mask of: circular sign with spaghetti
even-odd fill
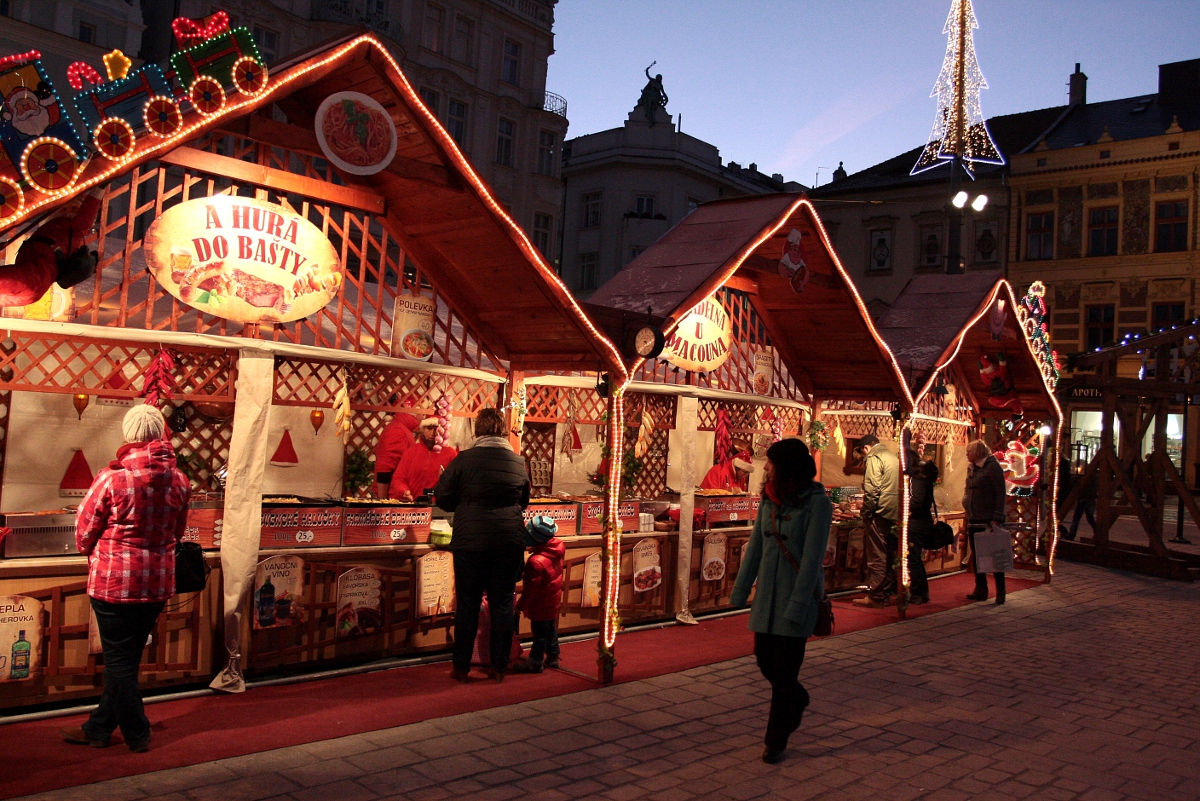
[[[393,159],[397,145],[397,132],[392,118],[380,104],[365,94],[354,92],[338,92],[326,98],[317,109],[314,125],[319,145],[325,156],[342,171],[356,175],[372,175],[385,169]]]

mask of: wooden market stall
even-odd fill
[[[1011,285],[994,273],[955,276],[920,276],[911,280],[879,323],[880,332],[892,347],[914,394],[915,412],[906,423],[906,435],[921,458],[936,460],[942,477],[934,496],[945,519],[960,533],[965,523],[962,502],[967,468],[965,446],[968,439],[979,438],[988,443],[1004,469],[1008,485],[1007,524],[1013,536],[1015,565],[1044,571],[1049,579],[1057,521],[1055,494],[1062,415],[1054,391],[1059,373],[1044,328],[1043,286],[1037,282],[1019,300]],[[962,537],[952,546],[925,554],[929,574],[958,569],[964,556]],[[853,411],[838,418],[848,444],[860,431],[864,412]]]
[[[89,643],[84,557],[73,554],[73,513],[41,518],[38,512],[59,511],[120,444],[120,415],[154,388],[162,388],[176,452],[196,491],[187,536],[203,543],[215,572],[199,598],[178,598],[161,620],[142,669],[146,687],[213,680],[219,689],[241,689],[242,673],[305,669],[447,646],[453,608],[447,553],[430,549],[430,504],[363,504],[375,442],[393,411],[439,417],[447,444],[467,444],[469,420],[487,405],[507,408],[516,426],[515,392],[527,371],[600,371],[624,381],[624,362],[426,109],[386,48],[371,36],[348,36],[269,69],[260,61],[245,29],[218,30],[210,38],[185,42],[167,70],[151,64],[82,91],[75,98],[84,119],[100,115],[95,129],[42,153],[41,168],[0,164],[0,233],[5,264],[12,265],[27,236],[63,205],[93,190],[102,193],[98,224],[87,241],[100,260],[94,276],[67,290],[51,287],[44,302],[4,310],[0,336],[0,506],[8,532],[0,565],[0,597],[23,613],[21,635],[34,652],[28,675],[0,679],[0,708],[99,694],[101,661]],[[0,82],[14,69],[37,68],[35,53],[0,66]]]
[[[628,321],[623,330],[612,330],[614,338],[626,344],[648,320],[660,324],[667,337],[659,357],[632,356],[629,382],[613,385],[609,421],[626,419],[633,427],[608,440],[618,453],[660,417],[643,412],[667,401],[675,408],[673,431],[648,442],[661,481],[654,488],[673,488],[679,508],[675,565],[662,564],[662,573],[674,570],[673,610],[686,619],[690,610],[725,609],[757,507],[758,480],[752,483],[750,495],[706,495],[695,490],[708,469],[729,456],[729,440],[739,437],[749,440],[758,465],[771,441],[800,432],[812,409],[839,400],[867,400],[890,404],[907,413],[912,399],[889,348],[875,328],[855,287],[842,267],[811,204],[804,196],[781,194],[712,202],[696,209],[589,298],[589,304],[622,311]],[[605,627],[601,642],[610,642],[615,630]],[[596,319],[611,320],[614,316],[597,312]]]

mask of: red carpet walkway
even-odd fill
[[[153,704],[146,709],[153,723],[153,743],[149,754],[132,755],[115,735],[116,746],[104,750],[65,745],[58,734],[59,727],[79,725],[85,718],[77,716],[0,726],[0,799],[329,739],[590,689],[597,684],[566,672],[548,671],[540,675],[511,675],[500,685],[478,676],[465,687],[449,678],[448,664],[438,663],[287,685],[259,687],[238,695],[217,694]],[[754,644],[744,614],[705,621],[696,626],[673,626],[624,634],[618,640],[618,682],[634,681],[750,655]],[[974,577],[963,573],[932,582],[932,602],[908,609],[910,619],[964,605]],[[836,636],[899,621],[894,609],[860,609],[841,599],[835,602]],[[563,645],[562,665],[595,676],[596,642],[592,639]],[[1009,593],[1041,583],[1009,576]]]

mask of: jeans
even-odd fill
[[[560,652],[557,630],[557,620],[544,620],[536,621],[530,620],[533,637],[528,660],[541,665],[544,658],[546,662],[555,663],[559,661]]]
[[[478,629],[480,605],[485,592],[488,600],[491,626],[489,648],[492,668],[499,673],[507,672],[513,637],[515,587],[523,568],[523,550],[506,549],[497,551],[469,552],[453,552],[453,558],[457,603],[452,661],[455,668],[462,671],[469,671],[474,643]]]
[[[976,559],[975,538],[975,533],[988,529],[990,522],[983,523],[969,523],[968,528],[968,534],[971,550],[971,567],[974,572]],[[975,588],[974,595],[984,601],[988,597],[987,574],[975,572]],[[1001,572],[993,573],[997,599],[1004,599],[1006,594],[1005,574]]]
[[[96,617],[104,658],[104,689],[99,704],[83,727],[88,738],[106,741],[119,726],[126,743],[132,747],[150,739],[150,724],[145,714],[138,684],[139,666],[147,640],[163,607],[165,602],[139,603],[112,603],[92,598],[91,605]]]
[[[910,576],[910,587],[911,597],[929,598],[929,585],[925,566],[923,560],[923,549],[910,539],[907,563]]]
[[[1092,530],[1094,535],[1097,529],[1095,514],[1095,499],[1089,500],[1080,500],[1075,506],[1073,521],[1065,538],[1069,540],[1075,540],[1082,520],[1085,515]]]
[[[875,515],[866,524],[864,535],[864,555],[867,565],[867,581],[869,588],[868,594],[871,599],[880,602],[887,602],[894,593],[896,585],[895,574],[892,568],[899,548],[898,539],[892,532],[895,522]]]
[[[798,673],[804,659],[807,638],[755,633],[755,656],[760,671],[772,688],[772,695],[765,739],[765,744],[770,750],[777,751],[786,748],[789,736],[799,727],[803,713],[810,701],[809,693],[798,680]]]

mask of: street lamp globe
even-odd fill
[[[966,204],[969,197],[967,191],[959,191],[953,198],[951,202],[955,208],[962,209]]]
[[[972,201],[971,206],[975,212],[982,212],[988,202],[988,197],[984,194],[980,194]]]

